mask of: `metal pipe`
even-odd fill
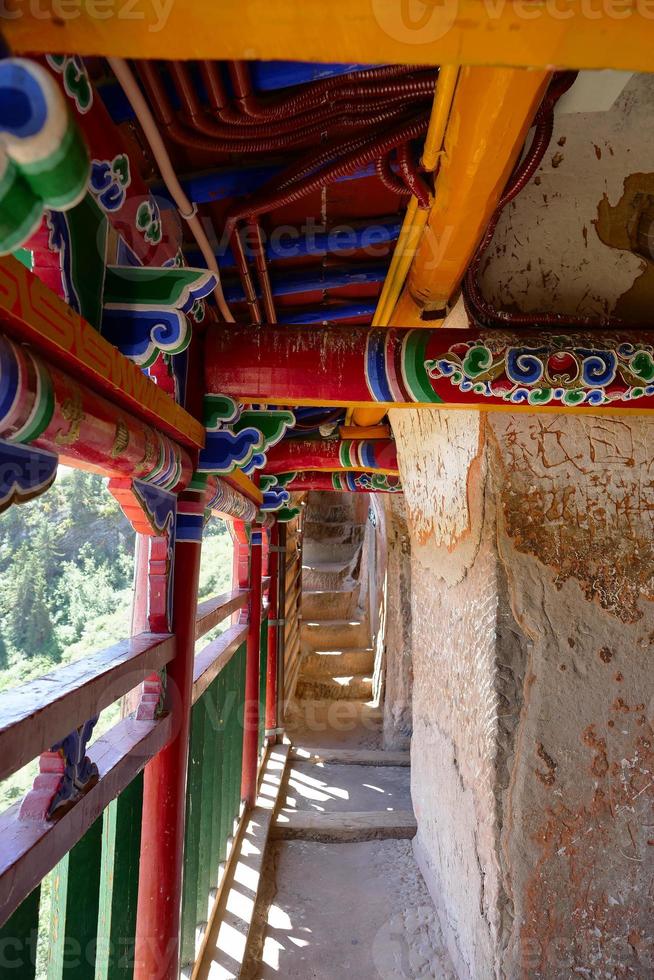
[[[234,318],[224,298],[221,285],[220,271],[213,251],[204,230],[196,214],[195,207],[187,198],[180,184],[150,109],[140,90],[130,69],[123,59],[109,57],[108,61],[116,77],[122,86],[132,106],[161,173],[162,178],[178,208],[180,214],[186,222],[198,245],[208,268],[216,275],[215,297],[222,316],[228,322],[234,322]]]
[[[399,146],[397,151],[400,173],[404,182],[409,190],[418,201],[418,206],[422,209],[427,209],[430,205],[431,196],[430,190],[421,174],[418,171],[411,155],[411,144],[408,142]]]
[[[258,196],[243,204],[230,216],[229,221],[234,222],[242,218],[250,218],[295,202],[327,185],[339,176],[353,172],[399,145],[422,134],[427,127],[429,115],[423,112],[411,120],[400,123],[362,149],[350,153],[315,174],[282,191]]]
[[[392,168],[390,158],[390,153],[376,160],[375,166],[377,175],[384,187],[393,193],[403,197],[409,196],[411,192],[402,179],[396,176]]]

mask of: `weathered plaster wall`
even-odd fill
[[[651,667],[654,615],[652,597],[654,485],[651,458],[653,423],[601,418],[395,411],[391,420],[397,440],[411,534],[414,683],[412,763],[412,792],[419,825],[415,848],[438,907],[451,954],[461,977],[489,977],[652,976],[654,967],[650,886],[654,871],[652,722],[654,685]]]
[[[383,502],[387,541],[386,591],[386,617],[384,643],[385,659],[385,679],[383,729],[384,747],[388,749],[405,750],[409,748],[412,729],[412,697],[413,675],[411,626],[412,622],[410,541],[403,495],[388,494],[383,496]]]
[[[450,954],[460,977],[482,978],[492,975],[499,875],[494,814],[494,761],[496,702],[493,688],[495,643],[496,593],[492,535],[484,530],[484,440],[478,414],[398,410],[390,414],[396,439],[411,535],[412,559],[412,642],[414,677],[413,697],[412,796],[418,823],[415,851],[439,912]]]
[[[654,114],[650,111],[654,94],[654,75],[635,74],[608,111],[566,111],[567,95],[556,110],[552,141],[534,178],[504,211],[482,265],[481,280],[485,294],[500,310],[553,311],[582,316],[618,315],[630,323],[649,324],[654,285],[654,257],[637,249],[634,230],[639,225],[638,214],[648,206],[654,186],[652,147],[654,140]],[[590,77],[601,77],[602,73],[584,73],[578,84],[588,86]]]
[[[502,827],[502,859],[505,880],[515,902],[515,924],[503,938],[503,961],[508,976],[567,977],[572,975],[645,977],[654,975],[654,929],[652,883],[654,872],[654,767],[652,642],[654,638],[654,481],[652,475],[653,422],[579,417],[495,415],[488,420],[495,488],[499,502],[499,556],[507,571],[512,607],[529,644],[522,709]]]

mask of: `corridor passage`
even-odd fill
[[[416,825],[411,803],[409,753],[382,750],[381,715],[372,695],[375,670],[368,577],[375,531],[369,526],[366,495],[310,494],[305,526],[302,612],[303,652],[296,694],[289,711],[288,732],[292,747],[284,798],[275,821],[250,956],[242,975],[252,980],[334,980],[350,977],[360,980],[393,980],[453,977],[432,902],[412,853]]]

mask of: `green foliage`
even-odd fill
[[[0,622],[0,688],[14,685],[46,671],[55,663],[68,661],[88,650],[73,646],[85,635],[92,641],[94,625],[117,613],[116,636],[109,636],[108,643],[125,636],[133,572],[134,532],[99,475],[62,468],[55,484],[44,496],[22,505],[12,507],[0,517],[0,601],[3,612]],[[92,650],[107,644],[92,642],[86,645]]]

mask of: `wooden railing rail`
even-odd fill
[[[233,656],[247,637],[247,625],[238,624],[231,627],[201,650],[195,657],[193,691],[193,703],[197,701],[209,686],[227,665]]]
[[[168,634],[143,633],[60,668],[0,695],[0,779],[6,778],[82,724],[138,685],[149,674],[162,669],[175,655],[175,637]]]
[[[249,589],[236,589],[226,593],[212,597],[198,604],[196,619],[196,629],[195,634],[196,640],[200,638],[238,609],[244,608],[247,604],[249,596]]]
[[[82,837],[111,801],[127,787],[148,762],[169,740],[171,733],[171,717],[167,716],[157,721],[123,720],[88,748],[88,757],[98,766],[99,781],[67,812],[54,822],[19,818],[20,804],[16,804],[0,815],[0,922],[4,921],[30,893],[53,867]]]

